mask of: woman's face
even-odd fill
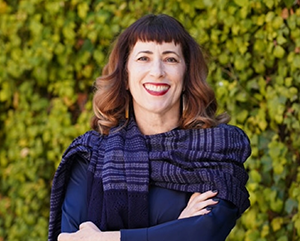
[[[180,44],[175,45],[173,42],[159,44],[155,42],[147,42],[137,41],[129,56],[127,65],[128,75],[128,87],[133,98],[133,104],[135,115],[157,114],[163,116],[174,117],[178,117],[180,112],[180,98],[182,93],[185,70],[186,68],[184,58]]]

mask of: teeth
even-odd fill
[[[157,85],[145,84],[145,88],[149,90],[157,92],[166,91],[169,87],[165,85]]]

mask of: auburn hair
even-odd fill
[[[137,41],[141,41],[146,42],[153,41],[160,44],[164,42],[172,42],[181,46],[185,61],[186,67],[186,71],[184,79],[184,90],[182,98],[184,109],[182,112],[179,127],[183,129],[200,128],[206,128],[213,127],[221,123],[227,123],[230,118],[226,113],[216,116],[217,107],[217,103],[214,92],[210,87],[206,81],[208,73],[208,68],[202,50],[198,44],[185,29],[181,23],[174,18],[164,14],[157,15],[149,14],[139,19],[130,26],[123,32],[119,36],[116,40],[111,51],[107,65],[103,68],[102,75],[95,80],[95,91],[93,99],[93,107],[94,115],[91,122],[92,128],[98,131],[102,134],[107,135],[110,129],[118,125],[120,120],[125,119],[125,109],[132,106],[132,98],[130,93],[127,89],[128,76],[127,71],[127,61],[130,53]]]

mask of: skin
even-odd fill
[[[208,191],[203,193],[202,194],[197,192],[193,194],[190,198],[188,203],[185,209],[183,210],[178,218],[179,219],[191,217],[199,215],[203,215],[208,214],[211,210],[212,209],[206,207],[210,207],[218,203],[218,199],[211,199],[218,194],[216,193],[218,192]]]
[[[168,131],[178,126],[178,122],[180,117],[180,99],[183,88],[183,83],[186,67],[180,44],[176,45],[172,42],[159,44],[155,42],[146,42],[138,41],[133,48],[129,56],[127,65],[128,75],[128,87],[133,98],[133,104],[136,121],[142,133],[148,135],[160,133]]]
[[[138,41],[133,48],[129,56],[127,65],[128,75],[128,88],[132,95],[133,99],[133,105],[136,121],[142,133],[146,135],[156,134],[166,132],[177,127],[180,117],[180,99],[183,88],[184,75],[186,70],[186,66],[180,45],[176,45],[172,42],[159,44],[155,42],[146,42]],[[120,231],[106,232],[102,232],[96,225],[91,222],[83,222],[80,226],[78,231],[73,233],[61,233],[58,238],[58,241],[77,241],[81,240],[94,241],[120,241]],[[212,199],[218,192],[208,191],[204,193],[194,193],[191,197],[186,207],[181,213],[178,218],[179,219],[208,214],[211,210],[207,207],[217,204],[218,200]]]
[[[91,222],[85,222],[80,225],[80,226],[78,231],[73,233],[61,233],[58,237],[58,241],[119,241],[120,239],[120,232],[102,232],[98,229],[96,225]]]

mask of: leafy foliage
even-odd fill
[[[63,152],[70,143],[72,139],[88,130],[91,114],[91,86],[105,64],[110,45],[116,35],[138,18],[148,13],[166,13],[180,20],[183,24],[208,53],[210,70],[209,82],[215,90],[221,110],[227,110],[232,117],[231,123],[244,129],[251,139],[253,154],[246,163],[250,177],[247,186],[249,190],[252,205],[241,218],[227,240],[264,241],[273,241],[299,240],[300,235],[300,137],[300,2],[292,0],[194,0],[190,1],[180,0],[151,0],[146,3],[142,1],[74,0],[14,0],[8,1],[0,0],[0,179],[0,240],[45,240],[47,236],[50,188],[53,175]]]

